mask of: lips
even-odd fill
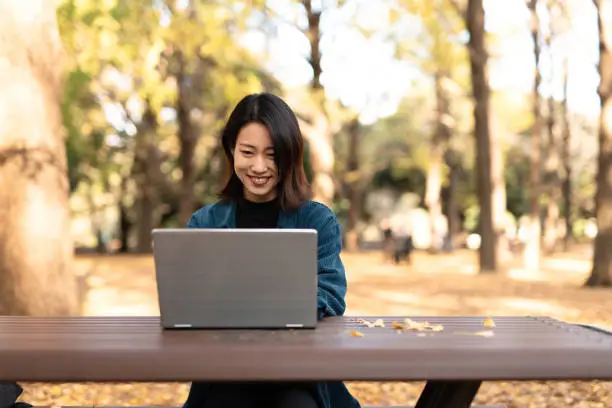
[[[258,177],[248,176],[252,183],[256,186],[263,186],[267,184],[270,179],[270,177]]]

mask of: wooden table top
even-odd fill
[[[409,317],[414,321],[441,325],[441,331],[410,329],[403,317],[365,317],[371,324],[380,318],[385,327],[369,327],[357,317],[337,317],[325,319],[314,329],[276,330],[162,330],[158,317],[76,317],[70,318],[0,317],[0,381],[120,381],[329,380],[368,380],[372,381],[454,379],[505,380],[612,379],[612,335],[544,317],[493,317],[495,328],[483,326],[483,317]],[[398,330],[392,323],[405,325]]]

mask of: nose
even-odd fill
[[[259,155],[254,158],[252,165],[252,171],[258,173],[262,173],[266,171],[267,167],[265,160],[266,159]]]

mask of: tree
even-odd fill
[[[572,190],[572,175],[571,144],[572,136],[569,118],[569,113],[567,104],[568,92],[568,77],[569,73],[568,66],[569,64],[567,56],[563,64],[563,88],[562,111],[562,151],[561,155],[562,165],[564,172],[562,183],[563,204],[565,212],[565,225],[564,248],[567,252],[570,243],[573,237],[573,220],[572,213],[573,209]]]
[[[348,151],[347,157],[346,170],[344,177],[346,196],[349,202],[347,218],[345,247],[347,251],[355,251],[359,249],[357,228],[362,206],[362,202],[363,188],[360,182],[362,177],[360,169],[360,151],[361,149],[360,142],[362,138],[362,128],[357,115],[353,120],[349,122],[347,132]]]
[[[62,81],[60,76],[62,50],[53,2],[41,0],[29,0],[20,2],[0,1],[0,63],[3,68],[0,84],[3,91],[0,97],[0,113],[2,126],[0,130],[0,229],[0,315],[70,315],[78,312],[76,285],[71,263],[73,250],[70,238],[69,187],[65,147],[60,106]]]
[[[541,174],[541,152],[542,144],[541,125],[542,119],[541,114],[539,89],[541,82],[541,76],[539,68],[539,64],[541,53],[540,48],[539,37],[540,27],[537,9],[538,0],[527,0],[527,6],[531,14],[531,34],[533,42],[535,62],[534,76],[534,83],[532,93],[532,97],[533,121],[531,133],[532,148],[530,154],[530,188],[529,235],[525,250],[525,265],[528,270],[538,270],[540,261],[540,241],[541,237],[540,216]]]
[[[599,34],[599,48],[600,52],[599,65],[600,83],[598,91],[601,109],[599,127],[599,148],[597,174],[596,180],[597,188],[595,200],[596,214],[598,232],[594,242],[593,266],[591,274],[586,283],[587,286],[612,286],[612,225],[612,77],[612,28],[612,5],[610,1],[604,0],[593,0],[597,10]]]
[[[468,46],[470,62],[473,102],[475,148],[476,152],[476,172],[478,201],[480,209],[479,214],[479,230],[481,238],[481,244],[479,250],[479,264],[480,272],[493,272],[498,269],[498,252],[499,232],[496,227],[501,221],[505,208],[505,199],[501,202],[505,194],[499,194],[504,183],[500,148],[493,139],[490,128],[490,91],[487,72],[488,55],[485,38],[485,16],[483,4],[483,0],[468,0],[466,12],[454,1],[452,2],[460,14],[464,16],[469,34]]]
[[[313,77],[310,83],[311,94],[315,102],[312,110],[309,114],[311,125],[305,127],[305,136],[311,146],[310,152],[312,161],[313,177],[312,186],[314,199],[331,207],[335,193],[335,184],[333,180],[333,173],[335,157],[332,147],[333,131],[325,104],[325,95],[321,80],[322,69],[321,64],[321,36],[320,21],[323,10],[313,7],[312,0],[300,0],[306,12],[308,27],[302,31],[310,43],[310,54],[308,61],[313,72]]]
[[[464,68],[467,64],[467,54],[465,45],[458,39],[465,30],[465,20],[462,13],[458,16],[451,2],[444,0],[425,2],[414,0],[400,0],[397,14],[391,13],[391,20],[400,20],[399,28],[406,25],[400,18],[405,13],[418,16],[423,28],[415,41],[411,39],[406,42],[406,34],[402,32],[395,34],[398,52],[401,56],[417,64],[421,71],[433,79],[432,90],[434,105],[427,120],[431,121],[428,158],[425,169],[427,173],[426,189],[424,201],[429,211],[432,241],[430,246],[435,250],[440,249],[441,237],[437,226],[443,213],[442,193],[445,180],[448,180],[449,195],[446,205],[451,242],[453,234],[457,232],[459,215],[456,203],[449,202],[456,196],[457,178],[458,163],[454,161],[456,154],[452,152],[453,144],[458,143],[461,138],[458,129],[456,117],[457,105],[461,105],[464,85],[468,79]]]
[[[548,0],[545,4],[550,18],[544,40],[546,47],[550,66],[548,72],[548,84],[551,90],[547,100],[548,107],[547,111],[546,132],[544,168],[544,186],[543,190],[546,206],[546,216],[544,225],[543,248],[547,254],[554,253],[557,249],[560,237],[559,224],[562,204],[564,204],[563,187],[564,180],[562,174],[561,168],[563,164],[563,172],[570,174],[569,163],[562,163],[564,151],[569,148],[569,141],[568,134],[569,129],[566,108],[566,95],[560,104],[556,104],[552,90],[554,86],[557,67],[555,65],[555,54],[560,52],[556,49],[555,44],[564,31],[562,27],[566,25],[567,16],[564,0]],[[566,85],[566,74],[563,66],[564,89]]]

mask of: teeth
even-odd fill
[[[258,178],[252,177],[253,182],[256,184],[264,184],[266,183],[268,179],[266,178]]]

